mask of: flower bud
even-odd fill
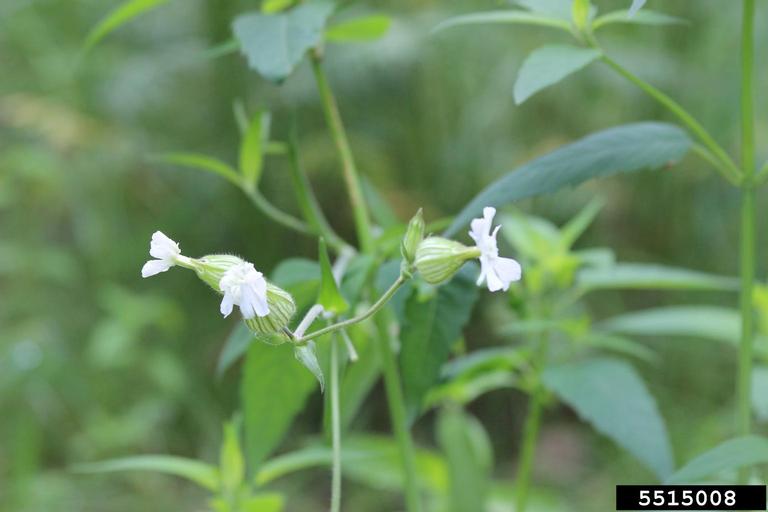
[[[439,237],[430,237],[425,239],[420,243],[416,252],[415,266],[425,281],[431,284],[439,284],[451,278],[467,260],[479,257],[480,252],[477,248],[469,247],[455,241]]]
[[[269,309],[269,314],[265,316],[255,316],[244,321],[250,330],[258,334],[266,334],[279,332],[285,327],[287,327],[296,310],[296,305],[291,295],[286,291],[270,283],[267,283],[267,302]]]
[[[422,214],[422,209],[419,209],[410,221],[403,239],[401,243],[401,253],[403,258],[409,265],[413,264],[418,248],[424,237],[425,225]]]

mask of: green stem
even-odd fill
[[[622,76],[634,84],[665,107],[677,117],[702,143],[714,156],[720,164],[715,168],[730,181],[738,183],[741,178],[741,174],[737,166],[725,151],[699,122],[673,99],[650,84],[641,79],[603,53],[600,59]]]
[[[339,385],[339,359],[338,340],[335,336],[331,342],[330,367],[330,389],[332,432],[332,451],[333,455],[332,468],[331,503],[330,512],[340,512],[341,508],[341,479],[342,475],[341,458],[341,431],[340,408]]]
[[[754,183],[755,167],[753,95],[754,27],[754,0],[743,0],[741,108],[742,130],[742,171],[744,178],[742,186],[741,223],[741,334],[739,349],[737,385],[737,431],[740,436],[748,435],[751,431],[751,380],[753,357],[753,302],[752,298],[755,276],[755,196]],[[746,482],[750,471],[746,467],[739,475],[740,481]]]
[[[394,352],[390,343],[390,338],[386,322],[380,316],[376,322],[378,332],[377,341],[378,352],[382,362],[384,382],[389,412],[395,437],[398,444],[401,457],[403,472],[406,512],[420,512],[421,508],[416,467],[415,451],[408,424],[407,416],[401,381]]]
[[[373,247],[373,242],[369,217],[359,178],[358,172],[345,129],[341,118],[336,100],[322,65],[322,61],[318,51],[312,51],[310,59],[316,80],[318,89],[327,123],[341,161],[344,178],[352,206],[358,240],[363,252],[370,253]]]
[[[292,133],[289,143],[287,145],[292,182],[303,216],[318,235],[323,237],[330,246],[339,251],[348,246],[335,232],[328,222],[319,205],[301,165],[295,133]]]
[[[242,189],[244,193],[252,203],[268,217],[280,224],[286,227],[304,234],[313,234],[311,228],[304,222],[280,210],[273,205],[257,190],[243,186]]]
[[[548,331],[542,333],[533,363],[533,370],[535,374],[534,388],[532,392],[524,426],[522,446],[516,477],[515,506],[515,512],[522,512],[526,509],[533,467],[545,396],[545,390],[541,383],[541,376],[548,352]]]
[[[296,344],[302,344],[308,341],[339,330],[352,325],[363,321],[371,317],[383,307],[394,295],[397,291],[409,278],[402,274],[398,278],[382,296],[366,311],[354,317],[320,329],[316,331],[297,337],[292,341]]]

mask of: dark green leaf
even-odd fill
[[[297,414],[301,411],[309,395],[315,388],[315,379],[294,357],[292,347],[287,344],[279,346],[271,346],[261,343],[254,343],[249,348],[244,367],[244,374],[241,386],[241,398],[244,417],[244,431],[246,454],[249,466],[255,466],[276,448],[286,433]]]
[[[570,24],[565,20],[534,14],[527,12],[511,10],[503,10],[501,11],[490,11],[467,14],[451,18],[440,23],[432,31],[433,33],[459,26],[481,24],[519,24],[552,27],[567,31],[570,31]]]
[[[492,448],[486,432],[480,423],[473,417],[456,407],[448,407],[440,412],[437,422],[437,439],[442,450],[446,455],[448,463],[450,483],[450,510],[455,512],[478,511],[485,510],[492,467]]]
[[[403,388],[407,407],[411,418],[415,418],[422,408],[425,396],[429,390],[439,379],[442,365],[447,359],[451,347],[461,336],[463,327],[469,319],[472,307],[477,299],[478,295],[477,287],[474,282],[476,267],[467,265],[447,284],[438,288],[435,295],[428,300],[424,300],[417,294],[412,294],[405,306],[405,318],[401,332],[401,340],[402,346],[399,358],[403,381]]]
[[[320,289],[317,301],[326,311],[335,314],[339,314],[344,312],[350,307],[340,292],[332,268],[324,239],[320,238],[319,243],[318,254],[321,271]]]
[[[560,44],[544,46],[530,54],[521,67],[515,82],[515,103],[520,104],[544,88],[555,84],[564,78],[600,58],[600,50]]]
[[[640,460],[662,480],[670,474],[673,467],[672,455],[666,428],[655,401],[648,391],[640,377],[630,365],[620,360],[605,358],[599,358],[549,367],[543,372],[543,381],[546,386],[577,411],[582,418]]]
[[[682,158],[688,150],[692,142],[684,131],[674,125],[647,122],[620,126],[593,134],[532,161],[503,177],[490,185],[470,202],[457,216],[445,234],[449,236],[455,234],[473,218],[479,216],[485,206],[500,207],[519,200],[553,192],[568,186],[574,186],[590,179],[668,165]]]
[[[768,464],[768,440],[762,437],[754,436],[746,436],[727,441],[692,460],[668,478],[665,483],[670,484],[679,484],[694,483],[723,472],[757,464]]]
[[[126,23],[141,15],[150,11],[168,2],[168,0],[129,0],[122,3],[113,10],[92,29],[88,35],[85,44],[87,50],[95,45],[110,33]]]
[[[331,26],[326,29],[326,40],[334,42],[348,42],[369,41],[377,39],[384,36],[388,31],[392,21],[390,17],[383,15],[371,15],[342,22]]]
[[[276,14],[251,13],[242,15],[235,19],[233,26],[235,36],[240,43],[242,52],[247,58],[250,67],[269,80],[280,82],[289,76],[302,59],[307,51],[321,42],[326,21],[334,9],[333,4],[321,1],[311,1],[298,6],[290,10]]]
[[[170,474],[189,480],[209,490],[214,491],[218,490],[219,480],[218,470],[213,466],[194,460],[180,457],[161,455],[142,455],[93,463],[77,465],[72,469],[77,472],[98,473],[128,471],[146,471]]]
[[[735,278],[705,273],[687,269],[652,264],[632,263],[621,263],[606,267],[582,269],[577,275],[577,284],[589,290],[624,289],[655,289],[688,290],[736,291],[739,287],[739,281]]]

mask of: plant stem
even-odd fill
[[[382,308],[394,295],[397,291],[408,279],[405,275],[401,274],[397,279],[383,295],[367,310],[359,315],[353,317],[304,335],[295,337],[293,341],[296,344],[302,344],[308,341],[336,331],[365,320],[372,316]]]
[[[258,190],[243,186],[241,189],[251,202],[268,217],[280,224],[286,227],[304,234],[313,234],[312,229],[304,222],[280,210],[269,202]]]
[[[357,169],[348,139],[339,111],[335,97],[327,79],[319,52],[315,50],[311,52],[310,58],[327,123],[338,153],[342,163],[342,169],[354,216],[358,241],[363,252],[370,253],[373,247],[373,242],[369,217],[359,178]]]
[[[289,164],[293,186],[300,207],[304,217],[317,234],[325,238],[326,242],[336,250],[340,251],[349,246],[335,232],[328,222],[319,205],[301,165],[295,133],[292,133],[287,148],[289,159]]]
[[[394,352],[391,346],[387,323],[379,316],[376,320],[377,331],[377,345],[383,368],[383,374],[387,400],[392,426],[399,449],[403,470],[405,503],[407,512],[421,512],[421,503],[419,493],[415,454],[413,443],[408,425],[406,410],[401,381]]]
[[[335,335],[331,342],[330,366],[330,389],[332,432],[332,451],[333,455],[332,468],[331,503],[330,508],[330,512],[340,512],[341,508],[341,479],[342,475],[341,456],[341,431],[340,408],[339,385],[339,359],[338,340]]]
[[[535,374],[535,386],[530,397],[529,408],[525,420],[521,453],[516,476],[515,505],[515,512],[524,512],[526,508],[528,497],[537,441],[540,428],[545,395],[545,391],[541,383],[541,375],[548,353],[548,332],[544,331],[541,335],[533,363],[533,370]]]
[[[738,183],[741,178],[741,174],[737,166],[724,150],[697,120],[673,99],[650,84],[641,79],[603,53],[600,59],[622,76],[634,84],[669,110],[692,132],[713,155],[720,164],[715,168],[730,181]]]
[[[754,0],[743,0],[741,106],[742,136],[742,171],[743,175],[741,213],[741,336],[739,348],[737,386],[737,430],[739,435],[748,435],[751,431],[751,384],[753,353],[753,303],[752,298],[755,275],[755,218],[756,214],[754,182],[755,168],[753,94],[754,26]],[[739,480],[746,483],[750,470],[746,468],[739,473]]]

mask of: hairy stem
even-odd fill
[[[415,451],[408,424],[407,416],[401,381],[394,352],[392,348],[386,322],[380,316],[375,320],[378,332],[377,341],[378,351],[382,362],[384,382],[389,412],[394,433],[399,449],[402,463],[406,512],[420,512],[422,508],[419,493],[416,465]]]
[[[755,193],[754,186],[755,168],[753,94],[754,28],[754,0],[743,0],[741,101],[742,143],[742,170],[743,176],[741,214],[741,334],[739,349],[737,383],[737,430],[739,435],[748,435],[751,431],[751,381],[753,357],[753,307],[752,298],[755,276]],[[740,482],[746,482],[749,475],[749,469],[745,468],[739,475]]]
[[[342,164],[343,175],[353,211],[359,244],[363,252],[371,252],[373,245],[373,241],[369,216],[359,179],[359,175],[334,94],[328,82],[319,52],[315,50],[311,52],[311,62],[327,123]]]
[[[408,277],[402,274],[398,278],[382,296],[366,311],[352,318],[344,320],[305,335],[295,337],[293,342],[297,344],[302,344],[308,341],[339,330],[352,325],[363,321],[371,317],[383,307],[394,295],[401,286],[407,281]]]
[[[741,178],[741,173],[735,163],[702,125],[686,110],[670,97],[653,86],[638,77],[603,53],[600,59],[622,76],[634,84],[670,111],[694,134],[714,157],[719,164],[715,167],[725,178],[734,183],[738,183]]]
[[[341,431],[340,408],[339,385],[339,352],[338,348],[339,340],[335,335],[331,342],[330,367],[330,389],[332,433],[332,452],[333,456],[332,465],[332,476],[330,512],[340,512],[341,508],[341,479],[342,475],[341,456]]]

